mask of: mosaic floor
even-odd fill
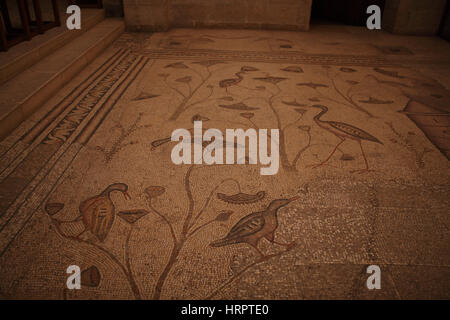
[[[435,38],[401,37],[376,32],[369,36],[358,28],[324,26],[304,33],[222,30],[177,30],[154,34],[124,34],[94,62],[0,145],[0,298],[55,299],[383,299],[450,298],[450,163],[450,43]],[[192,129],[194,120],[202,120],[204,128],[280,129],[280,169],[277,175],[261,176],[259,165],[173,165],[170,156],[174,144],[169,137],[176,128]],[[82,290],[66,290],[67,266],[78,265],[82,271]],[[381,290],[368,290],[366,267],[375,264],[381,267]],[[267,233],[252,232],[261,225],[273,226]],[[278,222],[271,221],[276,206]]]

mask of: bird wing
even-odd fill
[[[83,220],[87,229],[88,229],[102,241],[105,239],[110,229],[111,229],[114,218],[114,208],[108,199],[102,197],[100,198],[96,198],[85,201],[80,207],[80,210],[83,216]]]
[[[225,238],[230,240],[249,236],[256,233],[261,230],[262,230],[265,224],[265,220],[261,212],[257,212],[249,215],[243,218],[233,226],[233,227]]]
[[[378,139],[365,131],[352,125],[340,122],[331,121],[327,121],[331,126],[340,131],[361,139],[370,141],[382,144]]]

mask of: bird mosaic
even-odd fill
[[[294,245],[294,243],[286,244],[275,241],[275,232],[278,227],[278,210],[292,202],[300,198],[297,196],[289,199],[280,199],[274,200],[269,204],[265,210],[252,213],[242,218],[233,226],[228,234],[224,238],[214,241],[209,245],[212,247],[219,247],[242,243],[246,243],[255,248],[262,257],[266,256],[258,248],[258,244],[261,239],[265,238],[272,243],[290,248]]]
[[[329,156],[323,161],[319,164],[312,166],[314,167],[318,167],[323,165],[327,163],[331,158],[334,154],[338,148],[344,141],[348,139],[353,140],[358,142],[360,146],[361,152],[365,162],[365,168],[360,170],[356,170],[353,172],[359,172],[359,173],[371,171],[362,145],[362,141],[368,141],[380,144],[384,144],[380,140],[363,130],[352,125],[345,123],[341,122],[331,121],[322,120],[321,117],[325,115],[328,111],[328,107],[321,105],[314,105],[310,106],[321,110],[313,119],[318,126],[326,130],[331,133],[337,137],[341,140],[336,146]]]
[[[221,80],[219,83],[219,85],[221,88],[225,88],[227,91],[229,87],[239,84],[244,78],[242,75],[244,73],[243,71],[235,73],[235,74],[237,78],[233,78]]]
[[[121,192],[127,200],[131,199],[128,193],[128,186],[123,183],[115,183],[110,185],[100,194],[85,200],[81,203],[79,209],[85,229],[79,236],[88,230],[92,232],[101,242],[104,241],[114,221],[115,215],[115,207],[113,202],[110,197],[112,192]]]
[[[97,195],[89,198],[81,202],[79,209],[80,215],[74,219],[69,221],[63,221],[54,217],[64,208],[64,205],[59,203],[46,203],[45,210],[56,224],[59,231],[63,231],[59,228],[63,225],[65,226],[65,235],[72,239],[81,239],[80,237],[88,231],[91,232],[101,243],[105,240],[113,224],[116,215],[115,210],[115,206],[110,196],[112,192],[121,192],[127,200],[131,199],[128,193],[128,186],[123,183],[115,183],[108,186],[104,191]],[[136,211],[120,212],[119,215],[127,221],[139,219],[145,212]],[[82,229],[81,233],[78,229]],[[70,234],[66,234],[68,230]],[[76,233],[72,230],[77,230]]]

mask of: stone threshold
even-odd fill
[[[11,48],[6,52],[0,54],[0,85],[6,82],[41,60],[67,44],[87,31],[100,22],[105,19],[105,12],[101,9],[82,9],[82,28],[79,30],[68,30],[65,24],[64,15],[61,13],[62,22],[61,26],[47,31],[47,32],[32,39],[21,43]]]
[[[21,73],[0,86],[0,140],[2,140],[33,113],[56,92],[67,83],[90,63],[122,33],[125,31],[125,25],[122,19],[111,18],[102,21],[60,49],[55,51]]]

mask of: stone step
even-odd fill
[[[125,30],[125,25],[122,19],[105,19],[83,34],[55,52],[49,55],[7,82],[0,86],[0,141],[11,132],[22,122],[36,110],[58,90],[62,87],[86,66],[92,61]]]
[[[79,30],[68,30],[65,23],[65,13],[61,11],[61,26],[49,30],[43,34],[35,37],[28,41],[23,42],[11,48],[6,52],[0,53],[0,85],[11,79],[44,58],[62,47],[92,28],[97,24],[104,20],[106,12],[102,9],[82,9],[82,28]]]

